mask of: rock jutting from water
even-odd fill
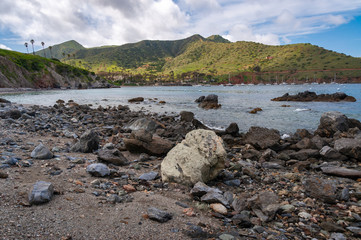
[[[312,101],[319,102],[338,102],[343,101],[352,102],[356,102],[356,99],[353,97],[341,92],[339,92],[331,94],[322,94],[318,95],[314,92],[309,91],[305,91],[299,93],[295,95],[290,95],[287,93],[280,97],[274,98],[270,100],[273,101],[289,101],[308,102]]]

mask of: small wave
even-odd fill
[[[298,108],[293,111],[297,112],[306,111],[311,111],[311,109]]]

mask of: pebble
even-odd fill
[[[163,223],[168,221],[172,219],[173,215],[173,214],[167,212],[154,207],[149,207],[147,211],[149,219],[150,219]]]
[[[228,211],[227,212],[227,208],[223,205],[219,203],[212,203],[214,204],[210,204],[210,208],[214,211],[221,214],[226,215]]]

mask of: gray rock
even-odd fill
[[[29,194],[28,199],[30,204],[36,204],[34,205],[41,204],[51,201],[53,196],[54,190],[52,183],[43,181],[37,181],[33,186]]]
[[[349,157],[356,158],[354,159],[361,160],[361,139],[346,138],[336,139],[334,146],[335,150],[336,150],[345,155]]]
[[[349,226],[351,227],[347,227],[345,228],[354,234],[354,236],[359,237],[361,237],[361,228],[359,227],[355,227]]]
[[[274,129],[270,129],[259,127],[251,127],[245,136],[245,143],[247,143],[251,144],[258,149],[264,149],[271,148],[271,149],[276,146],[281,138],[279,133],[278,131]]]
[[[113,165],[123,166],[128,164],[129,163],[128,161],[118,149],[102,149],[98,151],[98,159],[105,162],[115,164]]]
[[[145,173],[141,175],[138,179],[141,180],[150,181],[154,180],[159,177],[159,176],[158,172],[150,171],[152,172]]]
[[[260,219],[263,222],[271,221],[274,217],[277,211],[280,207],[279,203],[278,202],[278,196],[273,192],[268,191],[264,191],[249,199],[248,202],[252,208],[254,212]]]
[[[319,156],[319,151],[316,149],[303,149],[297,152],[291,153],[289,154],[290,158],[293,158],[302,161],[309,159],[307,158],[315,157]]]
[[[147,211],[149,218],[150,219],[163,223],[168,221],[172,219],[173,215],[172,214],[162,210],[158,209],[154,207],[149,207]]]
[[[157,128],[161,128],[160,124],[150,119],[145,118],[141,118],[136,120],[124,128],[134,131],[136,131],[142,129],[143,129],[149,132],[154,133]]]
[[[190,122],[192,122],[194,118],[194,113],[192,112],[185,111],[181,111],[180,113],[181,121]]]
[[[224,234],[219,235],[218,239],[219,238],[221,240],[236,240],[236,236],[235,238],[233,235],[222,233]]]
[[[344,234],[340,233],[332,233],[329,239],[327,240],[347,240],[346,236]]]
[[[350,197],[350,193],[348,188],[343,188],[345,189],[342,189],[341,193],[340,200],[345,201],[349,201]]]
[[[232,217],[232,223],[242,228],[251,228],[253,225],[251,221],[250,220],[250,212],[248,211],[243,211],[239,214],[237,214]]]
[[[137,139],[123,139],[125,146],[127,150],[133,153],[146,153],[152,155],[159,156],[163,156],[169,152],[172,148],[173,147],[173,143],[167,139],[162,138],[154,133],[152,140],[149,142],[142,141]]]
[[[341,167],[321,167],[322,172],[326,174],[331,175],[342,177],[351,178],[358,179],[356,178],[361,178],[361,171],[353,169],[349,169]]]
[[[53,157],[53,153],[51,153],[49,149],[41,143],[31,152],[31,157],[37,159],[51,159]]]
[[[303,183],[305,189],[307,194],[311,197],[318,199],[327,203],[331,203],[331,204],[335,203],[337,198],[336,193],[336,186],[333,181],[325,180],[319,178],[313,177],[304,180]]]
[[[341,160],[339,161],[345,160],[345,158],[344,156],[334,149],[328,146],[324,146],[319,152],[322,157],[326,160]]]
[[[108,167],[104,164],[100,163],[96,163],[88,165],[86,171],[93,176],[100,177],[104,177],[110,175],[110,171]]]
[[[345,229],[342,227],[334,223],[327,221],[325,221],[320,224],[320,226],[321,228],[329,232],[345,232]]]
[[[199,129],[190,132],[186,135],[185,139],[171,150],[163,160],[161,164],[161,170],[162,180],[176,182],[187,185],[192,185],[198,182],[207,182],[213,179],[223,170],[226,157],[226,152],[224,148],[222,139],[216,135],[213,131]]]
[[[213,188],[206,185],[205,183],[201,182],[197,182],[192,189],[190,193],[191,193],[192,196],[202,197],[204,195],[210,192],[214,192],[217,193],[222,194],[222,191],[216,188]]]
[[[320,123],[315,133],[323,137],[333,137],[334,133],[338,131],[343,132],[347,131],[349,129],[349,125],[348,118],[343,114],[339,112],[333,111],[335,112],[329,112],[323,113],[320,119]]]
[[[231,123],[225,130],[225,131],[227,134],[231,134],[233,136],[238,136],[239,132],[239,128],[237,124],[238,123]]]
[[[207,203],[211,204],[212,203],[220,203],[224,205],[225,206],[229,206],[229,204],[226,198],[221,194],[217,192],[208,192],[208,193],[204,195],[201,197],[201,201]]]
[[[152,141],[153,135],[152,133],[144,129],[138,129],[140,130],[133,131],[132,134],[132,138],[133,138],[146,143],[150,143]]]
[[[88,130],[81,136],[79,140],[70,150],[74,152],[90,153],[99,148],[99,137],[97,133],[93,130]]]

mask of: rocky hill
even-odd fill
[[[82,69],[65,64],[55,60],[51,60],[38,56],[0,49],[0,88],[16,88],[20,87],[31,88],[79,88],[100,87],[106,83],[103,81],[93,73],[89,72],[88,70]]]

